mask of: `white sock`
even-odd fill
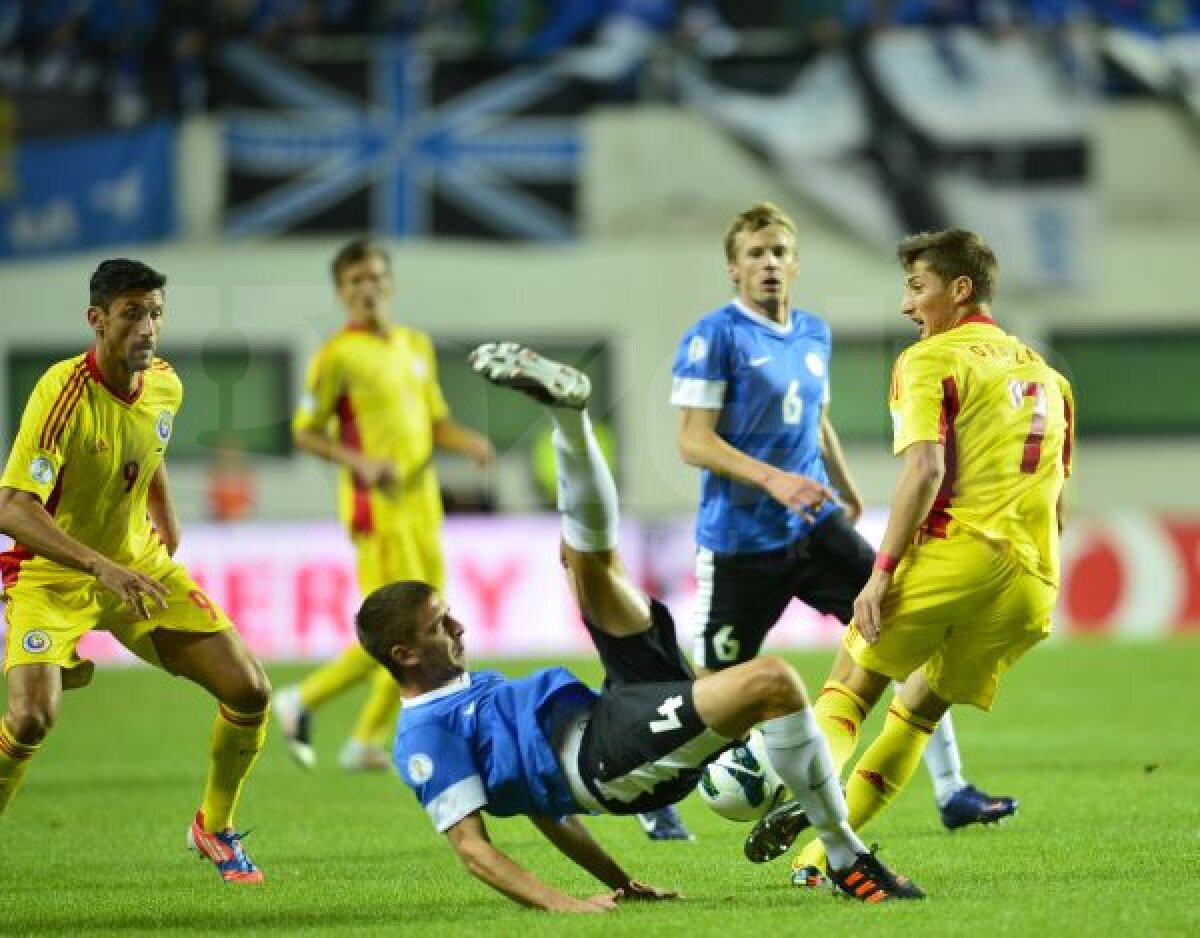
[[[940,808],[956,793],[968,784],[962,774],[962,764],[950,715],[948,711],[937,725],[924,752],[924,761],[934,787],[936,801]]]
[[[548,408],[555,425],[552,439],[557,470],[558,508],[562,516],[562,532],[565,543],[576,551],[593,552],[612,549],[617,544],[618,499],[614,480],[592,431],[590,420],[586,412],[567,408]]]
[[[764,722],[762,730],[771,764],[791,790],[794,798],[802,806],[824,846],[832,870],[844,869],[854,864],[857,855],[868,851],[848,823],[847,805],[825,739],[821,733],[811,709],[806,708],[783,717]]]

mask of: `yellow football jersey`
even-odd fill
[[[389,491],[369,487],[348,470],[340,472],[338,514],[353,534],[385,533],[417,525],[426,528],[440,524],[442,512],[439,488],[433,465],[433,424],[449,413],[438,382],[432,341],[425,333],[394,325],[385,337],[364,328],[346,327],[327,340],[310,364],[304,397],[293,418],[293,426],[333,435],[344,444],[373,458],[391,460],[401,481]]]
[[[894,452],[899,454],[916,441],[937,441],[945,444],[945,478],[922,530],[930,536],[944,537],[951,522],[1012,551],[1019,563],[1033,574],[1057,586],[1060,575],[1056,505],[1070,467],[1075,409],[1070,384],[1033,350],[984,316],[971,316],[956,328],[916,343],[898,358],[893,374],[890,405],[894,428]]]
[[[156,358],[151,368],[141,374],[139,386],[129,397],[109,388],[91,351],[51,366],[39,380],[27,404],[0,485],[35,494],[65,533],[118,563],[137,566],[158,561],[166,553],[146,514],[149,482],[163,459],[182,398],[182,384],[167,362]],[[34,583],[87,577],[32,553],[18,544],[0,557],[6,588],[19,577]]]

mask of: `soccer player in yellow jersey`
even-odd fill
[[[1064,478],[1070,474],[1074,407],[1070,384],[1027,345],[1002,330],[989,314],[997,267],[991,248],[976,233],[955,229],[911,236],[897,250],[906,272],[903,313],[919,327],[921,338],[896,361],[890,394],[895,453],[904,459],[874,572],[854,603],[854,618],[843,640],[852,661],[835,668],[814,708],[839,770],[856,749],[861,723],[892,680],[904,682],[888,709],[884,727],[849,773],[846,790],[851,826],[860,830],[893,800],[914,772],[934,726],[954,703],[990,709],[1003,671],[1048,634],[1059,583],[1059,536],[1062,528]],[[789,806],[767,815],[750,835],[767,858],[781,854],[803,827],[796,808]],[[820,882],[825,854],[816,840],[796,856],[792,881],[806,886]]]
[[[0,724],[0,813],[6,808],[58,713],[63,691],[89,684],[94,668],[77,654],[78,641],[94,627],[110,631],[131,651],[167,672],[193,680],[217,699],[207,785],[186,839],[215,865],[225,882],[258,883],[264,876],[245,854],[232,820],[242,786],[264,742],[270,689],[266,676],[225,614],[172,557],[181,536],[168,487],[164,456],[184,391],[173,369],[155,354],[164,313],[164,277],[139,261],[120,259],[101,262],[91,279],[87,317],[96,337],[92,350],[52,366],[39,380],[29,400],[0,482],[0,528],[16,545],[0,557],[8,631],[5,643],[7,706]]]
[[[364,595],[396,580],[419,579],[443,588],[444,574],[440,540],[442,508],[433,458],[434,449],[461,453],[482,469],[494,462],[495,450],[484,436],[453,421],[438,383],[433,345],[426,333],[390,322],[394,282],[389,256],[381,244],[357,239],[342,247],[331,265],[335,287],[347,315],[346,326],[326,341],[310,364],[304,397],[293,418],[293,433],[297,446],[340,465],[338,512],[356,546],[358,583]],[[388,769],[391,755],[380,743],[390,740],[400,700],[397,684],[355,642],[338,658],[308,676],[301,684],[280,690],[275,701],[280,726],[295,759],[308,768],[317,761],[311,742],[311,712],[333,697],[370,676],[372,690],[339,759],[344,769]]]

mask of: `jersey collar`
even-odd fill
[[[966,325],[974,324],[987,325],[999,327],[997,322],[992,318],[984,314],[970,314],[959,321],[955,328]]]
[[[411,698],[404,698],[402,706],[407,709],[434,701],[466,689],[471,686],[471,673],[466,671],[462,675],[435,689]]]
[[[134,390],[127,395],[109,385],[100,367],[93,347],[86,353],[86,366],[92,378],[105,388],[110,394],[126,405],[131,405],[139,399],[145,388],[146,382],[145,375],[140,373],[137,376],[137,385]]]
[[[732,301],[732,306],[741,314],[768,329],[782,335],[787,335],[791,333],[794,326],[795,316],[793,311],[789,310],[789,320],[787,325],[782,325],[750,308],[741,301],[739,297],[735,297]]]

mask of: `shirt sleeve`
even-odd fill
[[[65,452],[78,404],[84,392],[86,380],[81,369],[55,370],[43,375],[35,387],[27,403],[0,482],[0,486],[32,493],[46,504],[58,482],[65,465]]]
[[[1072,461],[1074,446],[1076,417],[1074,400],[1072,387],[1065,377],[1058,375],[1064,406],[1065,427],[1062,460],[1065,476],[1069,478],[1072,473]]]
[[[723,407],[727,385],[732,372],[730,351],[724,330],[717,323],[706,319],[698,323],[685,334],[678,347],[672,371],[673,381],[670,402],[672,406],[703,409],[719,410]]]
[[[889,406],[893,425],[893,452],[898,455],[915,442],[945,442],[946,425],[945,408],[949,403],[947,395],[957,395],[958,387],[951,360],[933,351],[913,347],[902,354],[895,364],[891,386]]]
[[[823,322],[824,330],[823,352],[824,362],[824,384],[822,394],[822,405],[828,405],[831,400],[831,387],[830,383],[831,377],[832,337],[831,330],[828,324]]]
[[[426,403],[429,413],[431,423],[441,420],[449,416],[449,409],[438,379],[436,352],[432,340],[427,336],[423,336],[420,352],[425,362],[427,379],[425,390]]]
[[[402,779],[414,792],[439,833],[444,832],[471,813],[484,807],[488,800],[469,740],[436,725],[421,725],[405,731],[397,744],[395,755],[396,766]]]
[[[335,413],[341,388],[341,378],[333,350],[326,346],[310,360],[302,396],[293,416],[293,430],[305,429],[325,433]]]

